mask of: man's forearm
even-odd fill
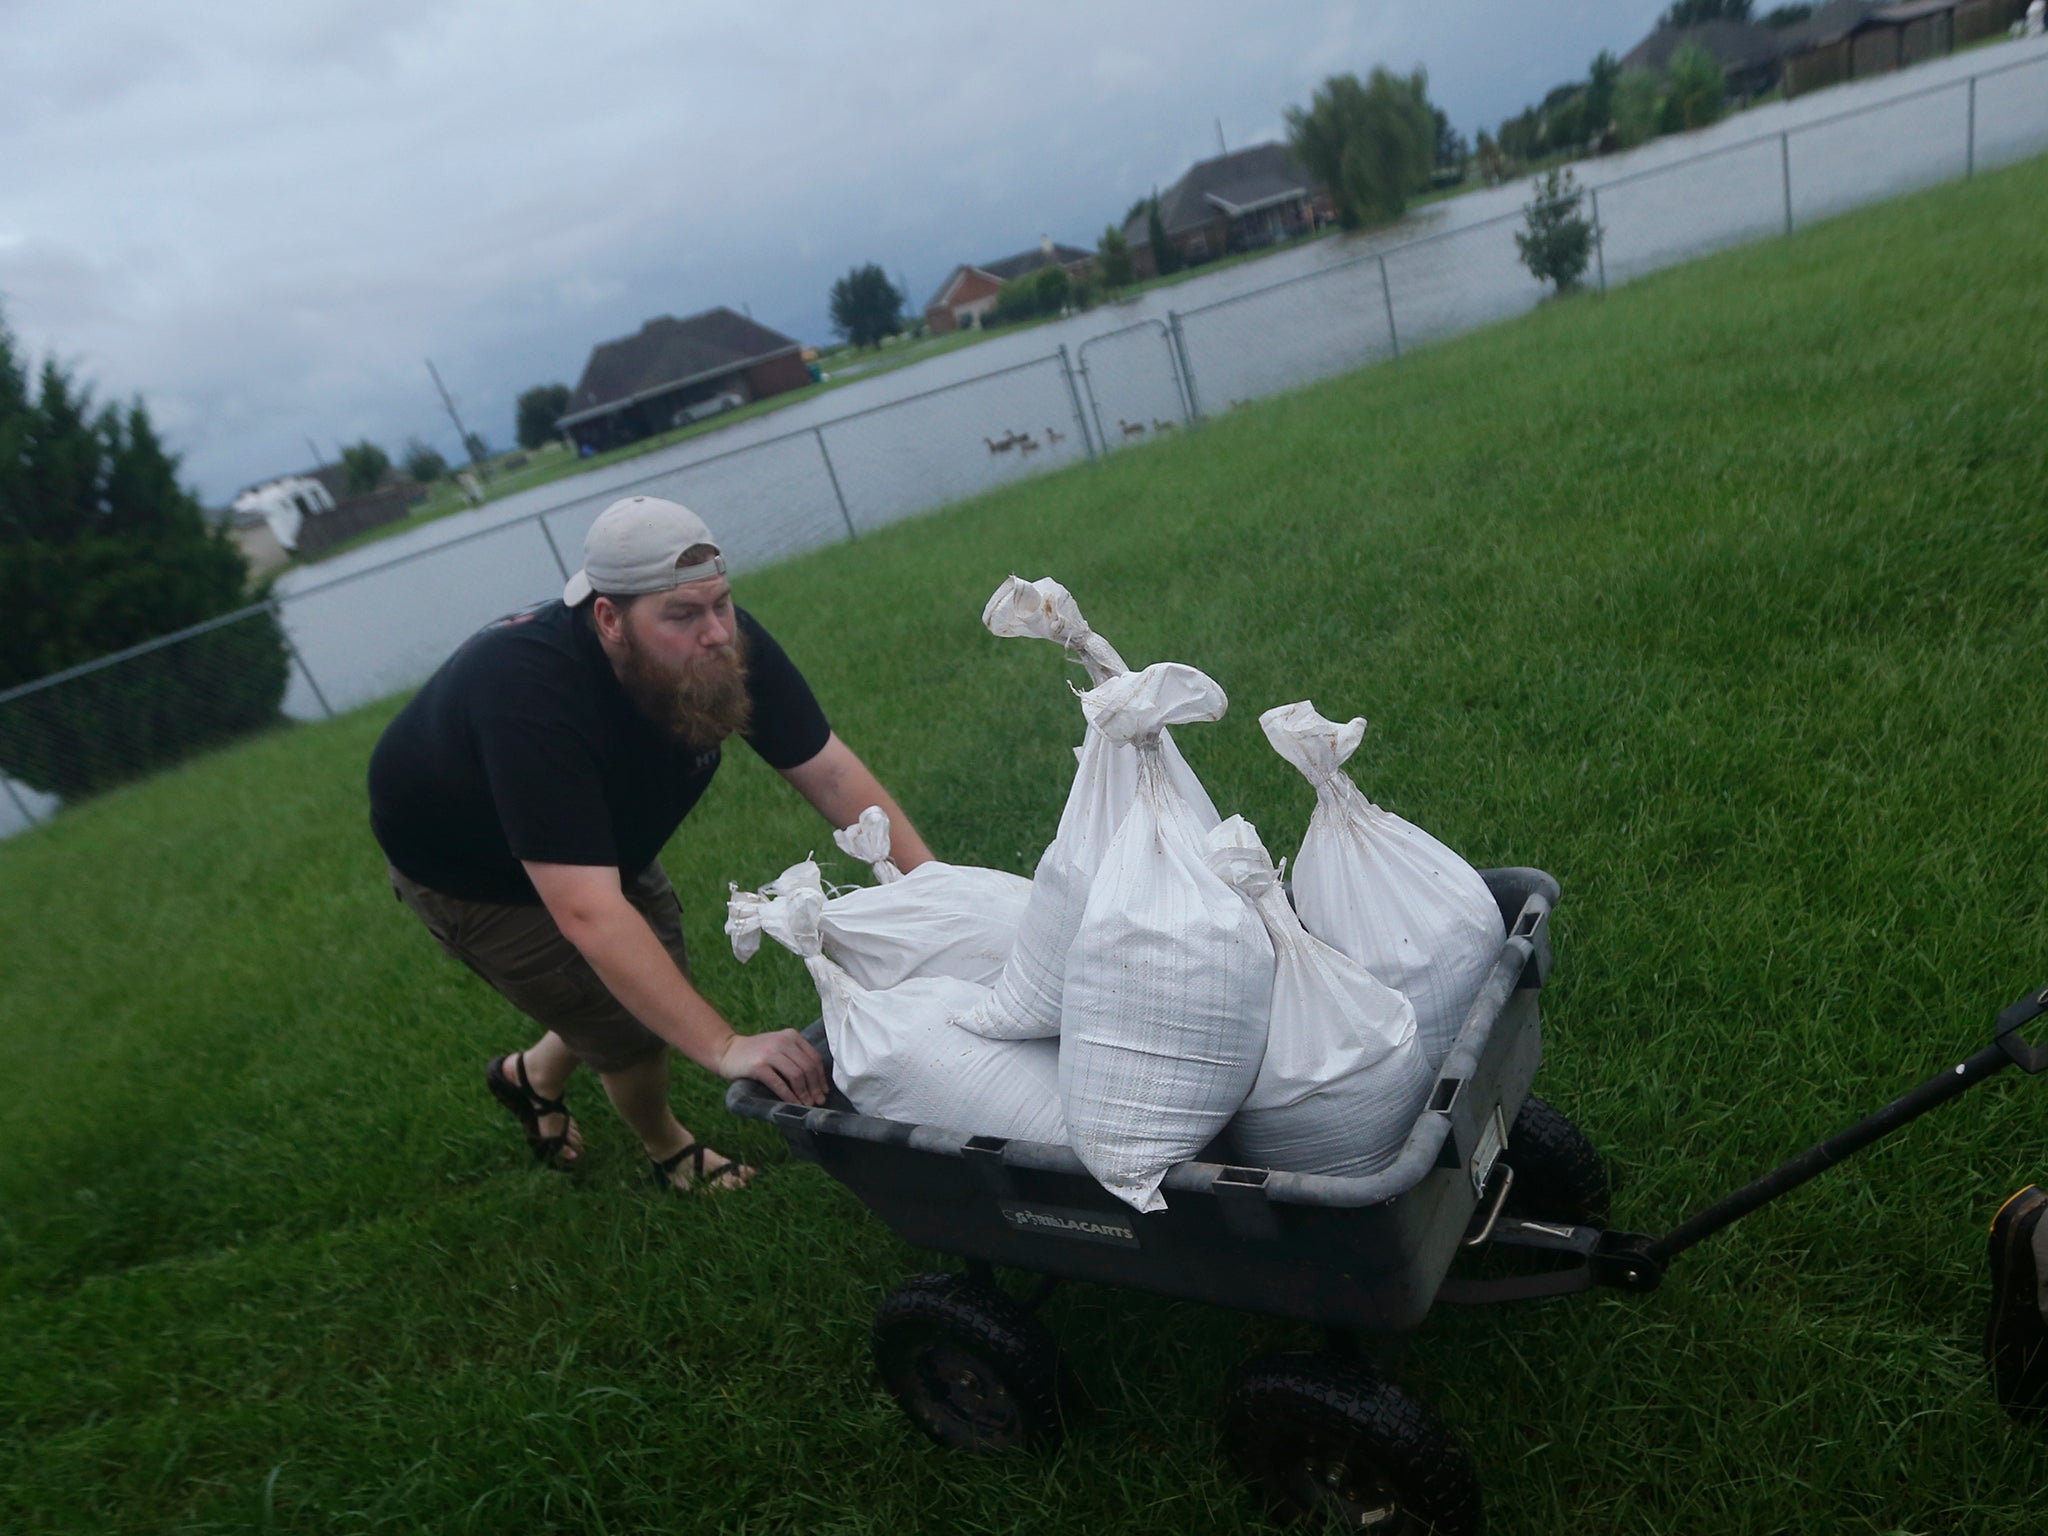
[[[692,1061],[714,1071],[735,1033],[718,1011],[695,990],[641,913],[622,897],[616,906],[568,935],[618,1001],[650,1029]]]
[[[865,764],[835,734],[811,762],[783,773],[835,829],[852,825],[869,806],[879,806],[889,818],[891,834],[891,860],[905,872],[934,858],[923,837]]]

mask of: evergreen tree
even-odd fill
[[[1106,226],[1098,244],[1097,270],[1104,288],[1112,292],[1128,286],[1134,281],[1134,265],[1127,241],[1118,226]]]
[[[0,608],[10,619],[0,630],[0,689],[26,683],[231,611],[246,603],[247,565],[224,528],[209,524],[196,499],[176,481],[176,460],[165,450],[142,404],[93,412],[90,394],[53,363],[45,366],[32,396],[9,334],[0,326]],[[277,719],[288,664],[281,635],[268,613],[247,619],[0,705],[0,771],[38,789],[71,799]]]
[[[1180,252],[1167,236],[1156,195],[1149,201],[1148,216],[1148,241],[1152,247],[1156,276],[1166,276],[1180,271],[1185,264]]]

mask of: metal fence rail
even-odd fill
[[[1246,402],[1370,364],[1533,307],[1543,294],[1517,260],[1519,210],[1350,257],[1261,287],[1103,333],[1014,364],[584,493],[564,481],[562,502],[363,568],[0,693],[0,836],[50,818],[61,805],[272,722],[332,715],[416,684],[483,622],[553,594],[578,563],[584,533],[604,505],[626,493],[660,494],[706,509],[735,568],[747,569],[859,535],[1042,472],[1100,459],[1190,427]],[[1600,290],[1712,250],[1790,232],[1819,217],[2048,150],[2048,54],[2041,53],[1592,184],[1588,209],[1595,232],[1591,282]],[[1826,177],[1802,168],[1817,160],[1836,166]]]

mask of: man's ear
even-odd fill
[[[592,599],[593,605],[592,615],[594,627],[602,640],[615,644],[622,640],[624,613],[607,595],[597,595]]]

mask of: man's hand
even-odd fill
[[[813,1106],[824,1105],[828,1087],[823,1062],[814,1048],[795,1030],[783,1030],[754,1035],[733,1034],[712,1068],[726,1080],[749,1078],[762,1083],[784,1101]]]

